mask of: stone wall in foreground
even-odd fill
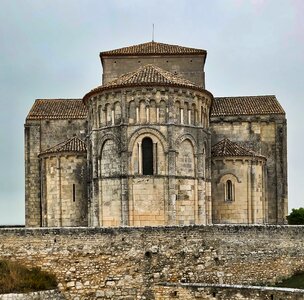
[[[304,290],[267,287],[234,285],[196,284],[186,284],[162,284],[155,288],[155,299],[159,300],[180,299],[184,300],[201,299],[226,300],[296,300],[304,300]]]
[[[41,291],[37,292],[25,293],[21,294],[21,293],[0,294],[0,300],[48,300],[55,300],[53,299],[59,300],[63,300],[66,298],[57,290],[48,290],[46,291]]]
[[[21,228],[13,228],[0,229],[0,258],[16,260],[28,266],[39,266],[44,270],[55,273],[58,279],[60,289],[67,299],[78,297],[82,299],[159,299],[158,294],[162,283],[195,283],[257,285],[268,283],[273,283],[298,271],[304,271],[304,228],[300,226],[237,226],[219,225],[215,226],[155,227],[136,228],[132,227],[116,228],[39,228],[35,229]],[[231,299],[222,297],[217,299]],[[281,298],[272,298],[276,300]]]

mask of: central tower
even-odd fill
[[[88,110],[88,140],[89,188],[89,226],[141,226],[205,224],[211,223],[211,184],[210,157],[211,147],[209,127],[209,113],[213,98],[212,94],[204,89],[204,66],[206,55],[206,50],[196,49],[151,42],[101,53],[100,55],[104,70],[103,84],[85,95],[83,100]]]

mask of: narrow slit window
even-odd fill
[[[75,202],[76,196],[75,184],[73,184],[72,193],[73,202]]]
[[[153,143],[151,139],[147,137],[142,140],[142,161],[143,171],[143,175],[153,175]]]
[[[233,201],[233,185],[231,181],[232,180],[227,180],[226,185],[226,201]]]

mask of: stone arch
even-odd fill
[[[234,183],[241,183],[241,180],[234,174],[230,172],[227,172],[225,173],[221,176],[218,178],[217,183],[218,184],[226,182],[227,180],[231,180],[233,184]]]
[[[104,112],[101,105],[99,105],[98,108],[98,127],[104,126]]]
[[[109,139],[109,138],[104,140],[100,149],[99,164],[99,175],[102,177],[106,176],[111,176],[120,174],[120,153],[118,148],[118,144],[116,143],[114,139]]]
[[[147,122],[146,107],[146,105],[145,100],[141,100],[139,103],[139,123],[144,124]]]
[[[163,100],[162,99],[159,103],[159,123],[165,123],[166,121],[166,102]]]
[[[143,154],[142,143],[145,138],[151,139],[153,146],[153,175],[165,175],[167,168],[166,166],[167,162],[166,153],[168,148],[164,138],[161,133],[154,129],[148,128],[141,128],[132,135],[129,142],[128,148],[130,155],[129,173],[137,175],[143,175],[143,165],[142,156]]]
[[[134,100],[133,100],[129,102],[128,109],[128,114],[129,122],[130,124],[134,124],[136,121],[136,105]]]
[[[115,135],[111,133],[106,133],[108,134],[103,135],[101,139],[99,141],[99,146],[100,144],[99,148],[98,157],[101,158],[101,154],[102,148],[104,144],[107,140],[112,140],[114,141],[116,145],[118,150],[120,151],[121,150],[120,147],[120,143],[118,139]]]
[[[122,114],[121,105],[119,101],[118,101],[114,103],[114,121],[115,125],[117,125],[121,123]]]
[[[111,105],[108,103],[106,103],[105,106],[105,122],[107,126],[108,124],[108,126],[112,124],[112,112]]]
[[[165,152],[169,151],[168,150],[168,145],[164,135],[159,131],[156,129],[148,127],[143,127],[141,128],[136,130],[130,137],[128,145],[128,151],[131,152],[133,148],[135,140],[140,136],[146,134],[150,134],[154,136],[159,139]]]
[[[195,153],[194,151],[195,155],[197,151],[197,143],[195,139],[192,135],[188,133],[189,134],[184,134],[178,137],[175,143],[175,149],[177,149],[177,151],[180,147],[182,142],[187,139],[191,142],[194,149],[195,149]]]
[[[149,122],[152,123],[156,123],[157,121],[157,116],[156,105],[156,101],[154,100],[150,100],[150,111]]]
[[[196,165],[195,160],[195,148],[193,142],[188,138],[183,138],[179,144],[179,151],[176,157],[176,171],[177,175],[184,176],[195,176]]]
[[[223,197],[222,201],[228,202],[235,201],[236,195],[236,184],[241,183],[241,182],[237,176],[235,174],[231,173],[226,173],[220,177],[217,183],[218,187],[218,188],[222,189],[222,193]]]

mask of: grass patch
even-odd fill
[[[300,289],[304,289],[304,273],[299,273],[295,274],[289,278],[286,279],[281,282],[277,283],[275,286],[279,287],[296,288]]]
[[[55,275],[49,273],[44,271],[37,267],[30,269],[23,266],[18,263],[5,260],[0,260],[0,294],[11,293],[22,293],[38,291],[43,290],[47,290],[57,288],[57,281]]]

